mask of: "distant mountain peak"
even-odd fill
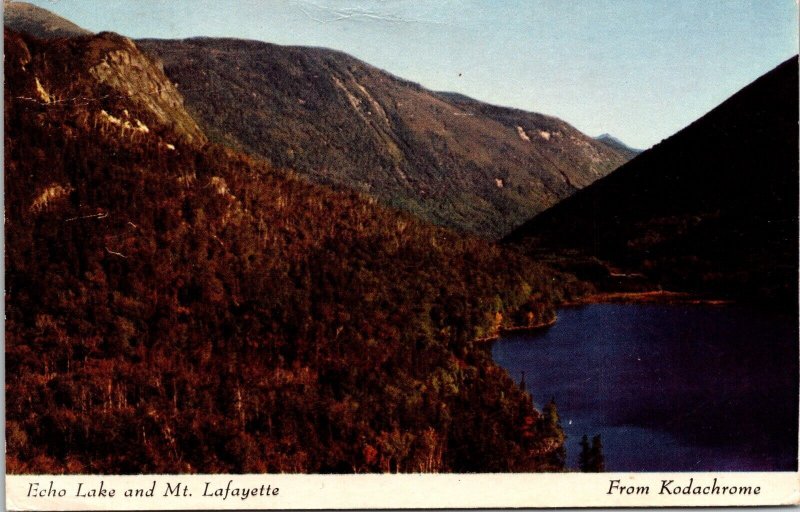
[[[26,2],[3,0],[3,11],[4,25],[19,32],[24,32],[43,39],[89,35],[91,32],[47,10]]]
[[[642,149],[634,148],[626,144],[618,138],[608,133],[604,133],[594,138],[594,139],[612,148],[630,156],[630,158],[637,155],[643,151]]]

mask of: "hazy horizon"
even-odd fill
[[[94,32],[111,30],[133,38],[237,37],[287,45],[324,47],[343,51],[391,73],[434,90],[460,93],[485,102],[556,116],[594,137],[606,132],[633,147],[645,149],[683,128],[748,84],[798,52],[797,5],[794,0],[754,1],[658,1],[616,2],[605,0],[566,3],[516,0],[498,4],[446,1],[433,4],[412,0],[239,1],[234,5],[211,1],[109,0],[101,8],[92,0],[30,0],[34,3]]]

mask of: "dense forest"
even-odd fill
[[[552,317],[554,303],[586,291],[573,277],[560,275],[515,252],[419,222],[407,214],[392,211],[353,191],[332,191],[227,148],[207,143],[182,109],[181,100],[155,62],[122,37],[110,33],[47,41],[5,30],[6,397],[7,467],[11,473],[552,471],[564,468],[563,437],[554,403],[539,411],[479,342],[505,324],[538,322]]]

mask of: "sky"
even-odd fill
[[[134,38],[180,38],[198,36],[221,36],[253,39],[288,45],[321,46],[343,51],[390,72],[434,90],[459,92],[486,102],[557,116],[592,136],[608,132],[631,146],[645,149],[678,131],[746,85],[798,52],[798,0],[275,0],[29,0],[95,32],[109,30]]]

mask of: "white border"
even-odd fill
[[[8,510],[152,510],[203,509],[239,510],[260,509],[389,509],[583,507],[664,507],[786,505],[800,503],[800,474],[793,472],[673,473],[530,474],[294,475],[112,475],[6,475],[6,506]],[[251,495],[244,499],[240,496],[202,496],[207,491],[250,488],[265,493],[269,485],[270,496]],[[701,494],[710,490],[716,478],[716,486],[749,486],[753,494]],[[80,483],[82,492],[99,487],[102,483],[104,489],[117,491],[113,497],[77,497]],[[649,494],[608,492],[615,480],[620,486],[649,487]],[[692,481],[691,495],[661,493],[662,480],[675,482],[668,487],[674,489],[676,485],[684,489]],[[54,489],[63,489],[63,497],[34,496],[29,492],[37,486],[40,492],[49,490],[51,482]],[[153,490],[153,496],[133,498],[124,496],[125,489]],[[177,492],[165,497],[168,483]]]

